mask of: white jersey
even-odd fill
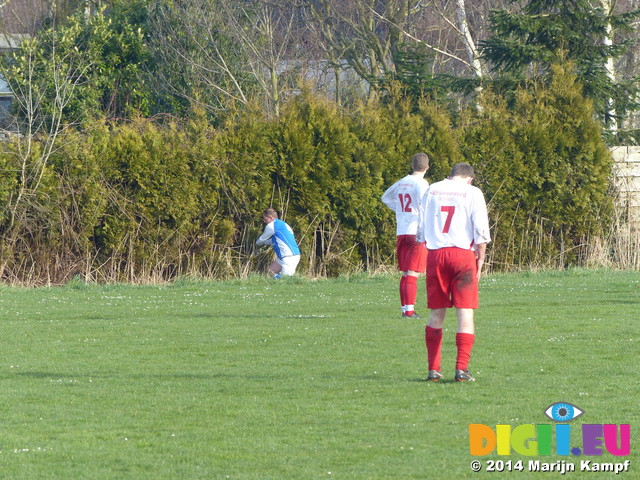
[[[489,223],[485,199],[480,189],[467,183],[448,179],[430,185],[423,199],[420,232],[418,240],[427,242],[427,248],[432,250],[449,247],[457,247],[462,249],[473,250],[475,245],[490,242]]]
[[[429,186],[428,182],[423,178],[423,174],[412,174],[406,176],[394,184],[386,190],[382,197],[382,201],[390,208],[395,211],[397,227],[396,231],[397,235],[416,235],[418,231],[418,227],[420,215],[420,209],[423,196]]]

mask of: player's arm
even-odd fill
[[[397,187],[398,181],[386,190],[382,196],[382,202],[391,209],[395,211],[397,204]]]
[[[256,244],[259,245],[270,245],[271,243],[271,238],[275,233],[274,222],[268,223],[265,227],[263,234],[257,239]]]
[[[426,242],[426,216],[428,195],[427,194],[428,188],[423,191],[422,195],[419,201],[418,231],[416,237],[418,242]]]
[[[489,243],[491,239],[489,221],[486,203],[484,197],[480,191],[476,189],[474,192],[474,208],[471,214],[471,216],[474,226],[473,229],[474,244]]]
[[[476,276],[477,280],[480,280],[483,265],[485,260],[487,243],[482,243],[475,246],[476,256],[477,274]]]
[[[491,240],[488,215],[484,196],[479,189],[474,189],[474,202],[475,208],[472,214],[472,219],[474,226],[474,241],[476,253],[477,271],[477,279],[479,280],[481,276],[481,270],[485,260],[486,250],[487,245]]]

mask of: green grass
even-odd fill
[[[470,423],[521,425],[553,423],[542,411],[557,401],[571,402],[586,412],[572,424],[577,431],[580,423],[631,423],[631,457],[588,457],[609,463],[631,459],[631,472],[622,475],[582,474],[588,478],[640,478],[638,426],[640,386],[638,375],[640,283],[639,272],[575,271],[556,273],[494,275],[483,278],[471,369],[478,381],[473,384],[453,383],[455,316],[448,313],[443,351],[444,383],[427,383],[423,322],[400,319],[395,276],[312,281],[296,278],[277,281],[254,277],[244,281],[200,282],[180,281],[166,287],[86,286],[76,281],[66,287],[37,289],[0,288],[0,406],[0,477],[10,479],[383,479],[536,478],[560,475],[535,473],[472,473],[468,429]],[[492,454],[479,460],[530,460],[515,453],[507,458]],[[542,461],[564,460],[579,464],[579,457],[533,457]],[[421,287],[418,304],[424,305],[424,292]]]

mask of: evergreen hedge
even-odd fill
[[[477,185],[484,191],[489,203],[494,239],[489,249],[488,268],[500,270],[545,266],[577,265],[584,261],[590,240],[608,230],[611,158],[603,142],[589,102],[583,98],[572,74],[558,70],[550,87],[537,86],[520,91],[514,106],[485,91],[481,108],[452,119],[445,110],[426,100],[415,105],[398,95],[378,104],[361,105],[347,110],[305,91],[288,101],[278,118],[270,118],[258,109],[246,109],[215,129],[197,109],[189,121],[154,121],[142,118],[120,124],[88,123],[83,131],[63,134],[45,165],[36,153],[25,156],[25,142],[30,141],[32,152],[45,147],[44,139],[17,137],[4,141],[0,150],[0,277],[3,281],[36,284],[65,282],[76,276],[99,282],[162,281],[186,275],[214,278],[229,278],[265,270],[273,254],[254,245],[262,229],[261,212],[272,205],[296,231],[303,253],[300,274],[333,276],[358,271],[395,267],[395,216],[379,200],[388,185],[410,172],[410,157],[418,151],[428,152],[433,162],[426,179],[435,182],[445,177],[454,163],[466,159],[477,169]]]

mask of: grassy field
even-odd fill
[[[37,289],[0,288],[0,406],[0,477],[4,479],[428,479],[561,477],[560,473],[527,472],[528,459],[576,463],[588,459],[600,462],[631,462],[630,471],[619,474],[568,473],[562,478],[640,478],[639,428],[640,272],[578,271],[490,276],[482,278],[481,307],[476,316],[477,338],[470,368],[478,380],[472,384],[453,383],[455,317],[449,313],[443,348],[444,383],[427,383],[423,321],[400,319],[395,276],[312,281],[298,278],[275,281],[264,278],[214,283],[179,281],[169,286],[88,286],[75,282],[65,287]],[[572,424],[572,440],[580,444],[580,424],[631,424],[631,455],[626,457],[526,457],[521,455],[472,457],[469,452],[469,424],[554,424],[542,413],[551,403],[570,402],[586,412]],[[485,472],[489,461],[524,461],[525,472]],[[469,464],[478,458],[484,471],[473,474]],[[421,287],[418,305],[425,305]]]

